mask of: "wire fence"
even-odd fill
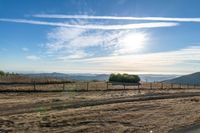
[[[172,84],[160,82],[153,82],[149,83],[149,82],[135,83],[131,83],[111,82],[82,82],[62,81],[53,81],[41,82],[37,82],[33,81],[35,82],[0,82],[0,92],[15,92],[19,91],[24,92],[48,92],[73,91],[111,91],[130,90],[139,90],[137,91],[146,90],[173,90],[182,89],[180,90],[189,89],[200,89],[200,86],[196,85],[192,85],[186,84],[188,85],[182,84]]]

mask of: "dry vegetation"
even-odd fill
[[[117,102],[118,99],[134,98],[139,93],[130,90],[128,91],[118,91],[100,92],[102,91],[94,92],[70,92],[48,93],[0,93],[0,132],[92,132],[90,133],[99,132],[116,133],[116,132],[120,133],[133,132],[144,133],[152,131],[156,133],[164,133],[176,128],[177,128],[194,123],[200,120],[200,96],[185,98],[175,98],[169,99],[140,101],[126,102]],[[92,101],[97,102],[107,99],[116,99],[116,103],[108,104],[102,104],[94,106],[87,105]],[[141,92],[148,94],[154,92],[148,91]],[[175,93],[171,91],[167,93]]]
[[[86,82],[81,82],[74,84],[66,84],[64,92],[59,92],[39,93],[35,92],[31,93],[0,93],[0,132],[64,132],[71,133],[80,132],[93,133],[97,132],[102,133],[102,132],[111,133],[147,133],[152,131],[152,133],[166,133],[184,126],[199,122],[200,120],[200,90],[196,88],[191,89],[180,89],[177,84],[177,89],[170,89],[171,85],[167,84],[161,89],[161,83],[154,83],[151,90],[150,84],[143,83],[140,90],[137,90],[137,87],[129,86],[128,85],[124,91],[122,85],[113,86],[109,83],[109,90],[117,90],[119,91],[86,91],[82,92],[76,91],[67,91],[70,90],[86,90],[87,84],[89,89],[90,90],[106,90],[108,85],[104,82],[90,82],[89,86]],[[25,90],[34,88],[31,86],[1,86],[1,89],[23,89]],[[37,89],[62,89],[63,85],[47,85],[45,86],[37,86]],[[182,97],[183,95],[192,93],[190,97]],[[151,98],[152,96],[161,97],[161,99],[157,98]],[[174,97],[163,98],[163,96],[172,96]]]
[[[61,80],[49,77],[36,77],[34,78],[26,76],[18,75],[13,75],[1,76],[0,74],[0,82],[24,82],[28,83],[32,82],[36,81],[34,82],[38,82],[53,81],[59,81]]]
[[[6,82],[13,81],[28,83],[33,83],[33,84],[27,85],[0,85],[0,91],[7,91],[11,90],[16,91],[30,91],[34,90],[34,82],[35,80],[36,84],[36,90],[39,91],[97,91],[116,90],[138,90],[138,89],[142,91],[143,90],[162,91],[167,92],[165,91],[172,90],[178,90],[182,91],[187,90],[196,90],[200,89],[200,86],[196,86],[190,85],[192,86],[176,84],[160,83],[159,82],[151,83],[142,82],[140,86],[132,86],[128,85],[124,86],[123,84],[116,85],[112,85],[112,83],[102,82],[78,82],[61,84],[53,84],[41,85],[37,84],[37,83],[46,82],[51,82],[58,81],[59,83],[59,80],[53,79],[44,78],[42,79],[29,79],[23,80],[23,77],[22,77],[17,80],[10,80]],[[0,84],[2,82],[4,82],[4,80],[0,80]]]

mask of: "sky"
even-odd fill
[[[200,71],[200,1],[198,0],[61,0],[57,1],[53,0],[0,0],[0,69],[5,71],[20,72],[52,72],[75,73],[117,73],[162,74],[184,74]]]

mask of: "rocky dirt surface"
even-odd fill
[[[168,93],[154,93],[150,92],[146,94],[144,92],[142,95],[132,91],[99,92],[68,92],[46,93],[0,93],[0,132],[57,132],[77,133],[75,132],[86,133],[90,132],[93,133],[136,133],[165,133],[196,123],[200,121],[200,92],[192,93],[194,92],[182,93],[178,92]]]

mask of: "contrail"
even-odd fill
[[[180,18],[164,17],[130,17],[114,16],[97,16],[81,15],[70,15],[54,14],[37,14],[32,16],[35,16],[33,17],[46,18],[52,18],[69,19],[103,19],[107,20],[105,19],[116,20],[138,20],[155,21],[164,21],[181,22],[200,22],[200,18]]]
[[[42,25],[55,26],[71,28],[75,28],[90,29],[108,30],[123,30],[134,29],[151,28],[169,27],[176,26],[178,25],[178,23],[166,22],[161,22],[143,23],[132,24],[114,25],[100,25],[92,24],[88,25],[70,24],[61,22],[57,22],[39,21],[23,19],[10,19],[0,18],[0,21],[5,22],[23,23],[27,24]]]

